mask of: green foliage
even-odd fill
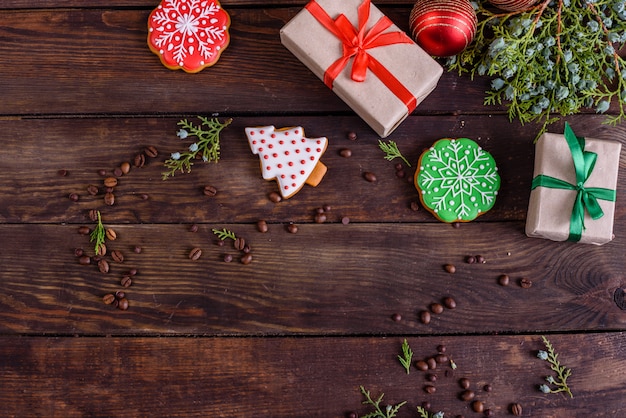
[[[229,238],[235,241],[236,237],[235,233],[225,228],[221,229],[223,230],[213,229],[212,230],[212,231],[219,239],[223,241]]]
[[[409,374],[410,370],[413,353],[406,339],[405,338],[402,344],[402,355],[397,356],[400,362],[404,367],[406,371],[407,374]]]
[[[567,380],[571,375],[571,369],[561,365],[558,359],[558,355],[549,340],[544,335],[542,337],[543,342],[546,347],[547,351],[539,350],[538,357],[549,362],[552,370],[556,373],[556,378],[553,376],[546,376],[546,382],[554,387],[544,384],[540,386],[540,390],[545,393],[553,393],[566,392],[573,399],[573,395],[567,384]]]
[[[608,111],[611,101],[616,100],[620,106],[617,114],[608,117],[607,122],[617,124],[625,118],[626,90],[626,61],[616,53],[626,42],[626,6],[623,0],[541,0],[535,5],[523,11],[506,12],[493,9],[486,0],[477,0],[478,27],[474,42],[464,51],[448,60],[449,68],[462,74],[468,72],[471,76],[486,75],[493,77],[490,91],[486,92],[485,103],[489,105],[506,103],[510,120],[517,119],[523,123],[544,121],[540,133],[562,116],[578,113],[583,108],[594,108],[598,114]]]
[[[371,399],[370,391],[365,389],[362,385],[360,388],[361,392],[366,399],[366,400],[362,402],[365,405],[370,405],[374,407],[376,411],[366,414],[361,418],[392,418],[396,416],[399,409],[407,402],[405,401],[400,403],[394,406],[392,405],[388,405],[384,407],[384,411],[381,407],[380,403],[381,404],[384,393],[383,393],[375,400]]]
[[[199,154],[203,162],[218,162],[220,154],[220,132],[233,121],[230,118],[221,123],[216,118],[212,119],[198,116],[202,124],[197,126],[186,120],[179,121],[178,124],[181,128],[177,133],[178,137],[183,140],[193,136],[196,139],[185,151],[172,153],[169,159],[166,160],[164,164],[168,171],[162,173],[164,181],[170,176],[174,176],[177,171],[191,173],[193,162]]]
[[[386,153],[385,158],[386,160],[391,161],[396,158],[401,158],[409,168],[411,165],[407,160],[401,153],[397,145],[394,141],[390,140],[386,143],[379,139],[379,147],[382,151]]]
[[[101,246],[105,243],[106,235],[106,231],[101,219],[101,215],[100,211],[97,211],[97,222],[96,226],[90,235],[90,242],[95,242],[94,250],[96,254],[100,254]]]

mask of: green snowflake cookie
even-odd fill
[[[432,147],[421,155],[415,177],[415,185],[420,194],[421,201],[425,208],[435,215],[442,222],[467,222],[488,211],[493,207],[500,185],[500,179],[495,161],[490,153],[486,152],[473,141],[467,138],[438,140]]]

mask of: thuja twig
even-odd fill
[[[537,357],[550,363],[552,369],[556,374],[556,379],[551,375],[546,377],[547,383],[557,387],[553,388],[545,384],[540,385],[539,389],[545,393],[553,393],[566,392],[573,399],[573,395],[567,384],[567,380],[571,374],[571,369],[561,365],[558,359],[558,356],[549,340],[544,336],[542,336],[543,343],[546,347],[547,351],[541,350],[538,351]]]
[[[404,367],[406,371],[407,374],[409,374],[410,370],[413,353],[406,339],[404,339],[401,349],[402,349],[402,355],[397,356],[400,362]]]
[[[420,416],[420,418],[444,418],[444,413],[440,411],[435,413],[430,414],[426,409],[421,406],[417,406],[417,411]]]
[[[219,239],[223,241],[229,238],[235,241],[236,237],[235,233],[225,228],[221,229],[223,230],[213,229],[212,230],[212,231]]]
[[[401,158],[409,168],[411,165],[407,160],[401,153],[397,145],[394,141],[390,140],[386,143],[379,139],[379,147],[382,151],[386,153],[385,158],[386,160],[391,161],[396,158]]]
[[[387,405],[383,410],[380,405],[384,394],[383,392],[376,400],[371,399],[370,391],[365,389],[363,386],[360,386],[360,390],[366,400],[362,402],[365,405],[370,405],[374,407],[375,411],[367,414],[362,417],[365,418],[392,418],[396,416],[400,407],[401,407],[408,402],[404,401],[394,406],[392,405]]]
[[[94,250],[96,255],[103,255],[104,251],[103,250],[105,243],[106,235],[106,231],[101,219],[100,211],[96,211],[97,217],[97,222],[96,226],[90,235],[90,243],[95,241],[95,245]]]

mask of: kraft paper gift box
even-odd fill
[[[612,240],[615,206],[615,196],[619,167],[621,144],[615,141],[576,137],[570,126],[566,123],[564,135],[545,133],[537,140],[536,147],[533,186],[530,197],[526,223],[526,235],[558,241],[570,241],[602,245]]]
[[[313,0],[280,30],[281,42],[290,51],[329,87],[383,138],[390,134],[436,86],[443,71],[442,67],[395,25],[377,8],[367,0]]]

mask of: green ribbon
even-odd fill
[[[604,214],[598,202],[598,199],[615,202],[616,196],[616,191],[610,189],[590,187],[584,187],[585,183],[593,171],[597,158],[597,154],[589,151],[584,151],[585,141],[583,137],[577,137],[567,122],[565,123],[564,136],[572,155],[576,177],[576,184],[571,184],[563,180],[541,174],[535,177],[532,182],[532,189],[539,187],[544,187],[577,191],[576,199],[574,203],[570,220],[570,227],[568,241],[578,242],[581,238],[582,232],[585,228],[584,219],[585,210],[594,221],[601,218]]]

